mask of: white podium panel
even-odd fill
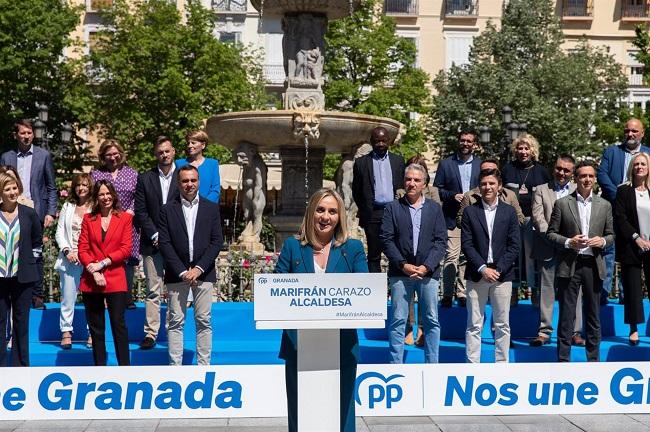
[[[373,328],[383,328],[387,317],[387,279],[385,274],[365,273],[334,273],[312,274],[254,274],[254,317],[257,329],[297,329],[298,430],[302,432],[328,432],[340,429],[340,329]]]
[[[255,274],[254,279],[254,318],[258,328],[271,329],[382,328],[387,317],[387,280],[385,274],[367,273],[343,273],[312,274]]]

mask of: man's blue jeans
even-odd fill
[[[389,337],[390,363],[398,364],[403,363],[404,355],[404,347],[405,329],[409,311],[409,301],[413,295],[413,291],[417,292],[418,298],[418,307],[423,309],[421,315],[423,321],[425,361],[427,363],[438,363],[440,335],[440,324],[438,318],[438,300],[439,280],[429,277],[419,280],[406,277],[389,277],[389,285],[391,289],[392,317],[389,327]]]

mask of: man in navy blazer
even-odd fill
[[[394,200],[396,191],[403,186],[404,161],[401,156],[388,152],[391,143],[387,130],[382,127],[376,127],[372,132],[370,141],[373,148],[372,152],[355,160],[353,167],[353,175],[352,190],[353,198],[358,208],[359,225],[363,228],[366,236],[368,253],[367,258],[369,271],[373,273],[381,272],[381,244],[379,236],[384,208],[389,203]]]
[[[0,164],[15,167],[20,177],[24,190],[23,195],[34,202],[34,208],[44,228],[49,227],[54,221],[57,211],[57,189],[55,181],[55,171],[51,154],[46,149],[32,145],[34,136],[32,123],[28,120],[20,120],[14,124],[13,135],[18,144],[18,149],[5,152],[0,157]],[[42,277],[34,284],[32,304],[35,309],[44,309]],[[43,260],[39,258],[36,263],[42,276],[43,275]]]
[[[144,173],[139,174],[136,186],[134,226],[141,229],[140,244],[140,250],[143,257],[143,266],[147,287],[147,295],[145,299],[145,316],[144,331],[145,335],[140,345],[140,349],[146,350],[154,347],[160,327],[160,300],[163,294],[164,262],[159,249],[159,228],[161,207],[165,204],[179,198],[179,191],[175,175],[175,151],[170,139],[165,136],[161,136],[156,139],[153,149],[157,163],[154,168]]]
[[[409,312],[409,303],[415,290],[418,296],[418,305],[423,308],[421,315],[423,321],[425,363],[437,363],[439,358],[438,352],[440,336],[440,329],[437,306],[440,270],[440,264],[444,256],[447,240],[447,234],[440,205],[424,197],[423,191],[427,185],[428,172],[419,164],[411,164],[406,169],[404,177],[404,188],[407,194],[387,205],[384,212],[380,234],[384,252],[389,261],[388,277],[391,290],[392,318],[389,324],[390,363],[403,363],[405,330]]]
[[[434,185],[438,188],[442,203],[442,208],[448,233],[447,249],[442,270],[443,296],[441,307],[451,307],[458,274],[458,283],[456,291],[456,296],[460,306],[465,306],[466,300],[464,281],[464,263],[460,263],[460,231],[455,222],[465,193],[478,186],[478,177],[480,169],[481,160],[473,155],[477,142],[477,134],[471,130],[464,130],[459,133],[459,140],[457,153],[441,161],[435,174]]]
[[[498,192],[502,182],[499,170],[489,169],[479,172],[479,188],[482,199],[464,209],[461,225],[462,232],[461,237],[462,250],[467,260],[465,275],[467,282],[467,305],[466,354],[467,362],[478,363],[481,358],[481,333],[484,321],[485,306],[489,298],[493,312],[493,321],[495,329],[495,362],[509,362],[510,332],[509,319],[510,301],[515,264],[518,260],[520,244],[520,233],[518,220],[514,208],[498,199]]]
[[[641,144],[644,134],[644,127],[641,121],[635,118],[631,118],[626,123],[624,131],[624,137],[622,143],[608,147],[604,151],[597,170],[597,181],[601,188],[601,196],[614,205],[618,186],[625,182],[625,178],[628,166],[632,158],[633,154],[640,152],[650,153],[650,148]],[[601,293],[601,304],[607,303],[607,293],[611,292],[615,260],[615,247],[613,244],[606,248],[603,255],[606,264],[607,274],[603,284],[603,290]]]
[[[168,307],[167,324],[170,365],[181,365],[183,354],[183,333],[189,290],[194,294],[194,311],[196,326],[197,361],[199,365],[210,365],[212,342],[211,313],[213,285],[216,281],[215,260],[221,248],[223,239],[221,229],[219,209],[218,205],[198,195],[199,175],[197,168],[189,164],[178,169],[176,175],[181,196],[164,205],[161,210],[159,229],[159,247],[165,261],[165,280],[168,290]]]

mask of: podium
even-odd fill
[[[387,279],[384,273],[303,273],[299,274],[254,274],[254,317],[257,329],[297,329],[298,407],[298,430],[302,432],[323,431],[329,432],[339,430],[340,426],[340,356],[339,329],[384,328],[387,317]]]

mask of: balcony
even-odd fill
[[[593,21],[593,0],[564,0],[562,6],[562,21]]]
[[[101,10],[109,8],[113,6],[113,0],[86,0],[86,11],[89,12],[98,12]]]
[[[412,16],[418,14],[418,0],[384,0],[384,13],[388,15],[395,15]]]
[[[478,0],[445,0],[445,19],[454,18],[474,18],[478,17]]]
[[[226,14],[246,14],[247,10],[247,0],[212,0],[212,10],[217,13]]]
[[[650,21],[650,5],[644,0],[643,1],[637,0],[623,0],[621,6],[621,21],[624,22],[630,22],[628,23]]]
[[[263,77],[266,84],[271,86],[282,85],[284,84],[285,76],[284,66],[281,64],[264,64],[262,69],[263,73]]]

